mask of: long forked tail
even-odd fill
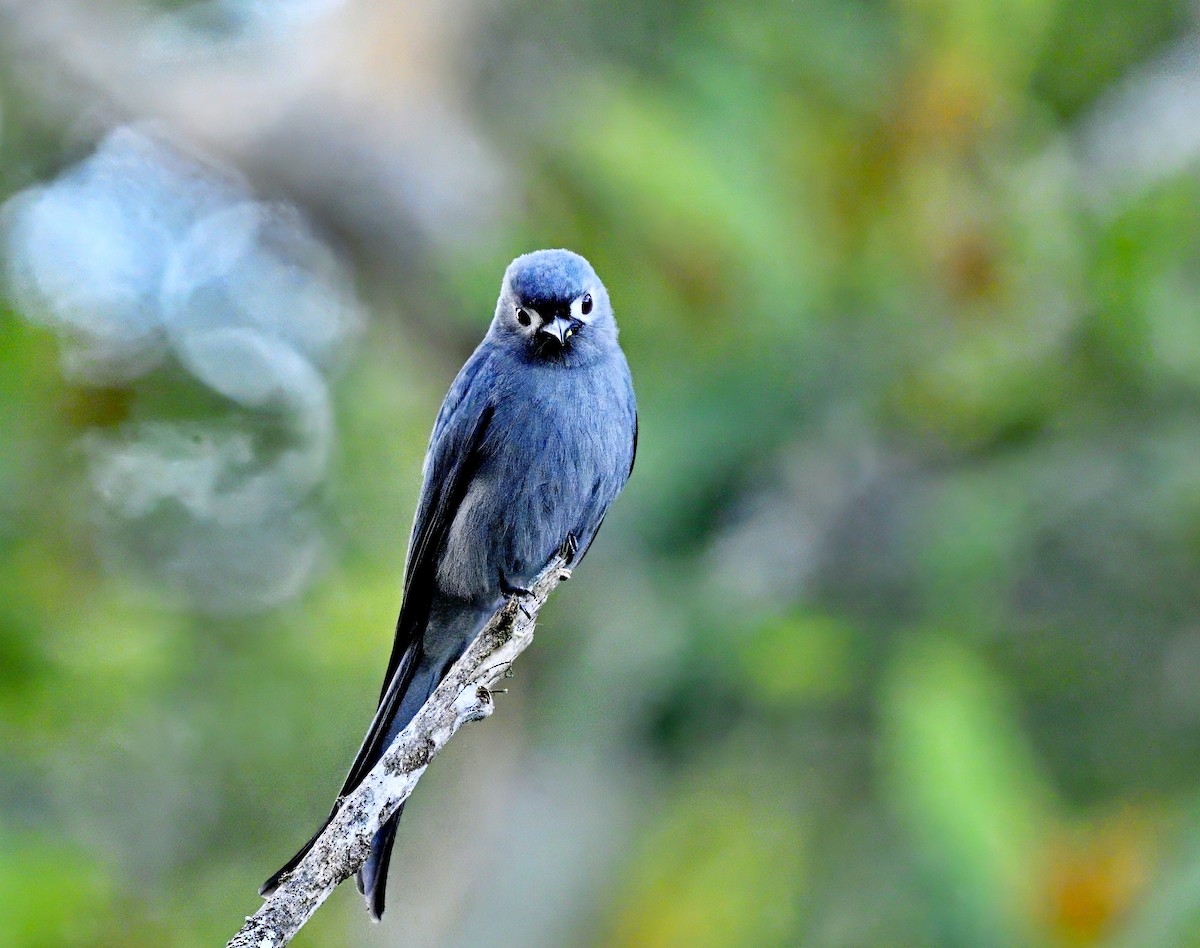
[[[371,917],[376,921],[380,920],[384,911],[387,879],[391,855],[398,828],[398,824],[404,809],[403,803],[395,814],[384,824],[373,839],[369,858],[356,877],[358,890],[365,897]]]
[[[365,897],[371,917],[378,922],[382,916],[385,904],[385,893],[390,859],[404,805],[402,804],[377,832],[372,841],[370,855],[356,877],[358,889]],[[380,754],[420,710],[439,683],[445,671],[441,664],[434,664],[423,657],[412,676],[385,740]]]
[[[385,892],[390,858],[404,806],[403,803],[376,834],[372,842],[371,853],[363,867],[356,875],[357,890],[365,897],[372,918],[377,921],[381,919],[385,905]],[[267,896],[274,892],[284,877],[296,868],[310,850],[337,812],[336,806],[331,814],[308,842],[282,867],[260,886],[260,895]]]
[[[381,698],[380,704],[339,795],[339,801],[357,787],[400,732],[415,717],[451,666],[487,621],[495,609],[456,604],[433,609],[423,636],[403,653]],[[378,831],[372,843],[371,853],[358,876],[359,889],[366,898],[372,917],[377,919],[382,915],[389,862],[403,805]],[[334,808],[316,835],[260,888],[260,894],[269,895],[304,858],[338,811],[339,803]]]
[[[337,805],[332,811],[320,827],[307,843],[290,858],[286,863],[264,882],[260,886],[258,891],[261,896],[267,897],[274,893],[283,879],[295,869],[308,853],[337,813]]]
[[[340,800],[355,789],[382,755],[389,741],[403,728],[424,702],[429,694],[423,694],[407,717],[403,717],[402,704],[412,705],[412,701],[405,702],[414,675],[420,662],[421,646],[417,643],[406,651],[384,692],[370,726],[331,811],[315,834],[278,870],[260,886],[259,894],[265,896],[272,894],[286,876],[294,870],[305,857],[336,815],[340,807]]]

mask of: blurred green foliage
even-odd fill
[[[214,618],[106,558],[94,544],[78,438],[154,410],[187,414],[192,394],[168,373],[126,389],[89,390],[62,381],[55,340],[6,310],[0,324],[0,945],[219,944],[254,905],[253,889],[316,825],[364,727],[386,656],[425,439],[444,389],[488,319],[503,265],[533,246],[571,246],[588,256],[611,288],[642,405],[638,470],[578,579],[558,595],[500,713],[437,762],[411,805],[392,874],[401,893],[381,928],[369,928],[349,891],[321,911],[297,945],[464,944],[485,931],[499,945],[748,946],[1179,946],[1200,943],[1200,179],[1197,162],[1105,166],[1111,141],[1089,139],[1127,81],[1196,31],[1191,5],[1110,0],[816,0],[800,3],[534,4],[518,0],[492,9],[472,48],[471,100],[480,125],[522,179],[524,209],[464,252],[424,248],[424,268],[399,280],[364,266],[364,292],[376,307],[367,337],[337,385],[337,467],[321,497],[330,545],[321,577],[293,603],[261,615]],[[14,68],[0,81],[0,199],[68,163],[67,131],[36,111]],[[418,304],[446,314],[455,334],[432,341],[402,314]],[[388,260],[388,248],[355,246],[363,260]]]

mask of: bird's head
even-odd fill
[[[520,350],[530,358],[565,364],[579,364],[587,362],[616,346],[617,330],[607,291],[586,259],[570,251],[557,249],[536,251],[516,258],[506,270],[491,332],[496,338]]]

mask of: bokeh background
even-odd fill
[[[373,927],[351,886],[340,889],[295,942],[313,946],[1186,946],[1200,943],[1200,10],[1177,0],[808,0],[804,3],[245,0],[162,3],[2,0],[0,21],[0,944],[14,946],[220,945],[258,903],[254,890],[321,820],[370,716],[387,655],[425,441],[442,394],[489,321],[503,268],[517,252],[564,245],[588,255],[611,289],[642,406],[637,472],[577,579],[557,593],[494,718],[461,733],[419,786],[401,830],[385,923]]]

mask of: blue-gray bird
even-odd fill
[[[456,377],[437,417],[424,465],[424,480],[409,545],[400,615],[378,709],[338,797],[353,791],[412,718],[508,594],[526,587],[560,551],[567,550],[573,567],[584,556],[633,467],[637,437],[636,402],[607,290],[585,258],[566,250],[544,250],[517,257],[506,270],[494,317],[486,336]],[[400,811],[378,833],[357,882],[374,919],[382,916],[389,861]],[[309,850],[316,836],[261,888],[268,895]]]

